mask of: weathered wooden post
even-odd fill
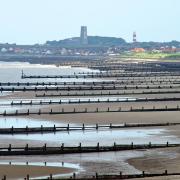
[[[99,126],[100,125],[96,124],[96,130],[98,130]]]
[[[61,151],[64,151],[64,143],[62,143],[61,147]]]
[[[114,150],[116,150],[116,142],[114,142]]]
[[[8,151],[11,151],[11,144],[9,144]]]
[[[27,174],[27,178],[25,179],[29,180],[30,178],[29,174]]]
[[[97,146],[97,150],[98,152],[100,148],[99,143],[98,141]]]
[[[54,123],[53,131],[56,131],[56,125]]]
[[[81,143],[80,142],[79,145],[79,149],[81,153],[82,147]]]
[[[28,151],[29,150],[28,145],[29,144],[26,144],[25,151]]]
[[[134,147],[133,141],[131,144],[131,149],[135,148]]]
[[[149,148],[151,148],[151,142],[149,142]]]
[[[95,178],[98,179],[98,173],[96,171]]]
[[[82,129],[83,130],[85,130],[85,126],[83,122]]]
[[[41,115],[41,109],[39,109],[38,115]]]
[[[76,179],[76,173],[73,173],[73,179]]]
[[[67,127],[67,131],[69,131],[70,127],[68,123]]]
[[[120,179],[122,179],[122,172],[120,172]]]
[[[110,123],[109,127],[112,129],[112,123]]]
[[[177,110],[179,110],[179,105],[177,105]]]
[[[48,150],[47,149],[47,146],[45,142],[44,147],[44,151]]]
[[[43,125],[41,125],[41,132],[43,132]]]
[[[29,108],[27,111],[27,115],[29,115],[30,111],[29,113]]]

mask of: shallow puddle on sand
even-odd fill
[[[34,134],[30,134],[22,135],[24,134],[10,135],[1,135],[2,138],[12,139],[27,140],[31,141],[31,140],[44,142],[54,146],[60,145],[60,143],[65,143],[65,146],[77,146],[81,142],[83,146],[87,146],[91,145],[93,146],[97,145],[97,141],[98,142],[102,145],[111,145],[115,142],[118,144],[131,144],[132,142],[135,144],[146,144],[150,142],[160,144],[165,144],[168,140],[170,144],[171,143],[175,143],[180,142],[175,136],[170,136],[163,133],[165,133],[165,129],[158,128],[160,129],[123,129],[107,130],[107,129],[95,131],[96,130],[82,131],[61,132],[51,133]]]
[[[50,121],[38,120],[38,121],[33,119],[23,118],[18,118],[12,117],[2,118],[1,116],[0,121],[0,128],[11,128],[13,126],[15,128],[25,128],[26,126],[31,127],[41,127],[41,125],[44,127],[53,127],[54,125],[54,123]],[[67,126],[67,124],[61,123],[55,123],[57,127],[58,126]]]

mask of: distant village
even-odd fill
[[[7,55],[18,55],[41,56],[98,56],[111,56],[120,54],[124,52],[130,52],[141,53],[145,52],[160,53],[173,53],[180,52],[180,42],[176,41],[168,42],[164,43],[154,42],[138,42],[135,31],[133,34],[132,41],[131,43],[127,43],[124,39],[120,38],[111,37],[89,36],[87,34],[87,29],[86,25],[81,27],[80,37],[71,38],[63,40],[57,41],[48,41],[44,44],[27,45],[5,44],[0,44],[0,56]]]

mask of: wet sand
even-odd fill
[[[32,115],[31,118],[37,119],[41,119],[53,121],[54,123],[59,122],[67,123],[80,124],[93,125],[97,123],[100,124],[108,124],[113,123],[111,124],[131,123],[160,123],[175,122],[179,122],[179,120],[180,112],[138,112],[122,113],[116,112],[118,113],[90,113],[80,114],[54,115],[42,115],[40,116],[36,115]]]
[[[143,178],[135,178],[132,180],[142,180],[140,179],[145,180],[179,180],[180,178],[180,176],[164,176],[162,177],[157,177]]]
[[[75,169],[60,167],[40,166],[24,165],[0,165],[0,176],[2,179],[5,174],[8,180],[14,179],[12,180],[22,179],[28,176],[29,174],[30,178],[32,177],[38,177],[49,176],[50,174],[57,175],[63,174],[67,174],[71,173],[75,171]]]
[[[145,152],[143,157],[132,158],[132,159],[127,160],[128,163],[133,166],[137,169],[141,171],[143,171],[151,173],[160,173],[167,169],[169,173],[176,173],[180,172],[180,148],[171,148],[169,149],[163,149],[153,150],[149,150]]]

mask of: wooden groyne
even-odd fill
[[[72,82],[24,82],[0,82],[0,86],[34,86],[58,86],[75,85],[79,86],[86,85],[107,85],[124,84],[158,84],[180,84],[180,80],[174,79],[175,80],[167,79],[160,80],[156,79],[152,79],[154,80],[128,80],[130,81],[124,80],[118,80],[120,81],[115,80],[99,81],[92,81],[74,82],[76,81]]]
[[[122,112],[120,113],[129,112],[172,112],[176,111],[179,112],[180,110],[179,106],[177,104],[177,107],[171,107],[171,108],[166,106],[163,108],[156,108],[155,106],[152,108],[143,108],[145,107],[139,108],[135,108],[131,107],[130,109],[121,109],[121,107],[120,107],[116,109],[111,109],[108,107],[107,109],[103,109],[103,110],[98,108],[98,107],[94,110],[88,110],[88,108],[86,108],[83,110],[78,110],[75,108],[71,111],[65,111],[63,107],[60,111],[53,111],[53,109],[52,109],[49,111],[42,111],[40,108],[39,110],[35,112],[36,111],[30,111],[29,109],[20,111],[17,110],[14,112],[11,111],[9,112],[5,110],[5,111],[0,113],[0,116],[5,116],[3,117],[10,116],[21,116],[38,115],[58,115],[73,114],[77,114],[94,113],[113,113]]]
[[[68,177],[64,177],[58,178],[52,176],[54,175],[50,174],[48,178],[50,180],[56,179],[57,180],[70,180],[74,179],[79,180],[92,180],[96,179],[103,180],[114,180],[127,179],[131,179],[140,178],[138,179],[147,178],[156,178],[161,177],[165,179],[171,176],[180,176],[180,173],[168,173],[168,171],[166,170],[162,173],[147,173],[144,171],[140,174],[141,173],[135,174],[124,174],[121,172],[120,171],[118,175],[117,173],[111,174],[107,174],[97,173],[96,171],[95,175],[92,176],[80,177],[75,173],[74,172],[72,176]],[[27,175],[27,180],[29,180],[29,175]],[[45,179],[38,179],[37,177],[37,180],[47,180]],[[5,180],[7,179],[2,179]]]
[[[168,173],[168,171],[166,170],[162,173],[147,173],[144,171],[143,170],[142,174],[124,174],[121,172],[118,174],[106,174],[98,173],[96,172],[94,176],[90,177],[76,177],[78,176],[74,173],[72,174],[74,175],[69,178],[59,178],[56,180],[68,180],[72,179],[81,180],[91,180],[95,179],[106,180],[114,180],[127,179],[144,178],[148,178],[153,177],[151,178],[158,177],[162,177],[167,178],[169,176],[179,176],[180,174],[180,173]],[[49,175],[50,179],[50,180],[54,179],[53,178],[51,174],[50,177]]]
[[[35,91],[35,92],[38,91],[83,91],[100,90],[125,90],[142,89],[175,89],[180,88],[180,85],[161,85],[157,86],[157,85],[152,86],[148,85],[149,86],[144,85],[140,86],[117,86],[113,85],[115,86],[66,86],[58,87],[60,86],[52,87],[37,87],[39,86],[33,87],[2,87],[0,88],[0,92],[8,92],[6,91],[13,92],[17,92]]]
[[[135,123],[126,123],[118,125],[108,124],[110,125],[98,125],[100,124],[92,125],[88,125],[82,124],[82,126],[70,126],[70,124],[67,124],[67,126],[57,126],[55,125],[51,127],[43,127],[43,125],[42,125],[39,127],[30,127],[26,126],[25,128],[16,128],[12,126],[11,128],[0,128],[0,134],[26,134],[41,133],[45,133],[60,132],[79,131],[103,130],[114,129],[138,128],[151,127],[158,127],[171,126],[175,126],[180,125],[180,123],[172,123],[166,122],[168,123],[143,123],[139,124]]]
[[[45,93],[41,94],[37,94],[34,96],[39,97],[61,97],[65,96],[70,97],[79,97],[83,96],[82,97],[88,96],[92,97],[90,96],[111,96],[128,95],[138,95],[145,94],[143,95],[150,94],[179,94],[180,92],[180,91],[177,90],[173,91],[143,91],[139,92],[133,91],[129,92],[125,91],[121,92],[120,91],[114,92],[108,91],[110,92],[91,92],[93,93],[89,92],[77,93],[79,92],[71,93],[68,92],[67,94],[66,92],[64,93],[52,94],[53,93],[49,94]]]
[[[124,98],[108,99],[110,98],[104,99],[96,99],[98,100],[90,99],[90,98],[86,100],[84,99],[78,99],[58,100],[48,100],[32,101],[34,100],[26,101],[28,100],[22,101],[12,101],[12,102],[8,104],[9,103],[4,104],[0,104],[0,106],[9,106],[7,105],[13,106],[17,106],[34,105],[47,105],[64,104],[82,104],[99,103],[113,103],[130,102],[153,102],[170,101],[180,101],[180,97],[175,97],[171,98],[167,97],[162,97],[164,98]]]
[[[180,144],[171,144],[168,142],[165,144],[153,144],[150,142],[147,144],[136,144],[132,143],[127,145],[120,145],[114,142],[115,143],[111,146],[100,146],[100,142],[99,144],[98,142],[96,146],[82,146],[82,144],[80,142],[78,146],[74,146],[70,147],[71,146],[65,147],[63,142],[62,145],[57,147],[49,147],[45,144],[41,147],[29,147],[29,145],[27,143],[25,147],[14,147],[10,144],[9,143],[9,147],[0,147],[0,156],[4,156],[19,155],[19,156],[26,155],[39,155],[58,154],[64,154],[83,153],[102,152],[118,151],[133,150],[153,149],[161,148],[180,147]]]
[[[48,79],[52,78],[54,79],[61,78],[59,79],[69,78],[73,78],[77,79],[82,78],[84,79],[89,78],[111,78],[115,77],[113,78],[122,77],[157,77],[161,76],[165,77],[168,76],[166,77],[176,76],[180,76],[180,74],[179,72],[173,73],[145,73],[147,74],[140,73],[142,74],[138,73],[139,74],[135,73],[129,74],[124,73],[120,74],[112,73],[102,74],[98,73],[100,74],[90,74],[82,75],[84,74],[80,75],[81,74],[75,75],[26,75],[24,74],[20,77],[23,79],[43,79],[48,78]]]
[[[92,180],[96,179],[103,180],[116,180],[125,179],[146,178],[164,177],[165,179],[172,176],[180,176],[180,173],[168,173],[168,171],[166,170],[162,173],[147,173],[144,171],[141,172],[143,173],[133,174],[123,174],[122,172],[116,173],[110,174],[112,173],[106,174],[99,173],[95,172],[93,176],[90,176],[86,175],[85,177],[81,177],[77,174],[75,173],[74,172],[72,176],[68,177],[56,177],[57,175],[50,174],[48,177],[44,178],[36,178],[36,180],[70,180],[74,179],[79,180]],[[27,174],[26,177],[23,178],[26,180],[30,180],[31,176],[30,174]],[[7,180],[8,176],[9,175],[4,175],[2,179],[3,180]],[[26,163],[27,167],[29,164],[27,161]],[[45,166],[47,166],[47,164],[45,161]],[[11,165],[11,162],[9,162],[9,165]]]

